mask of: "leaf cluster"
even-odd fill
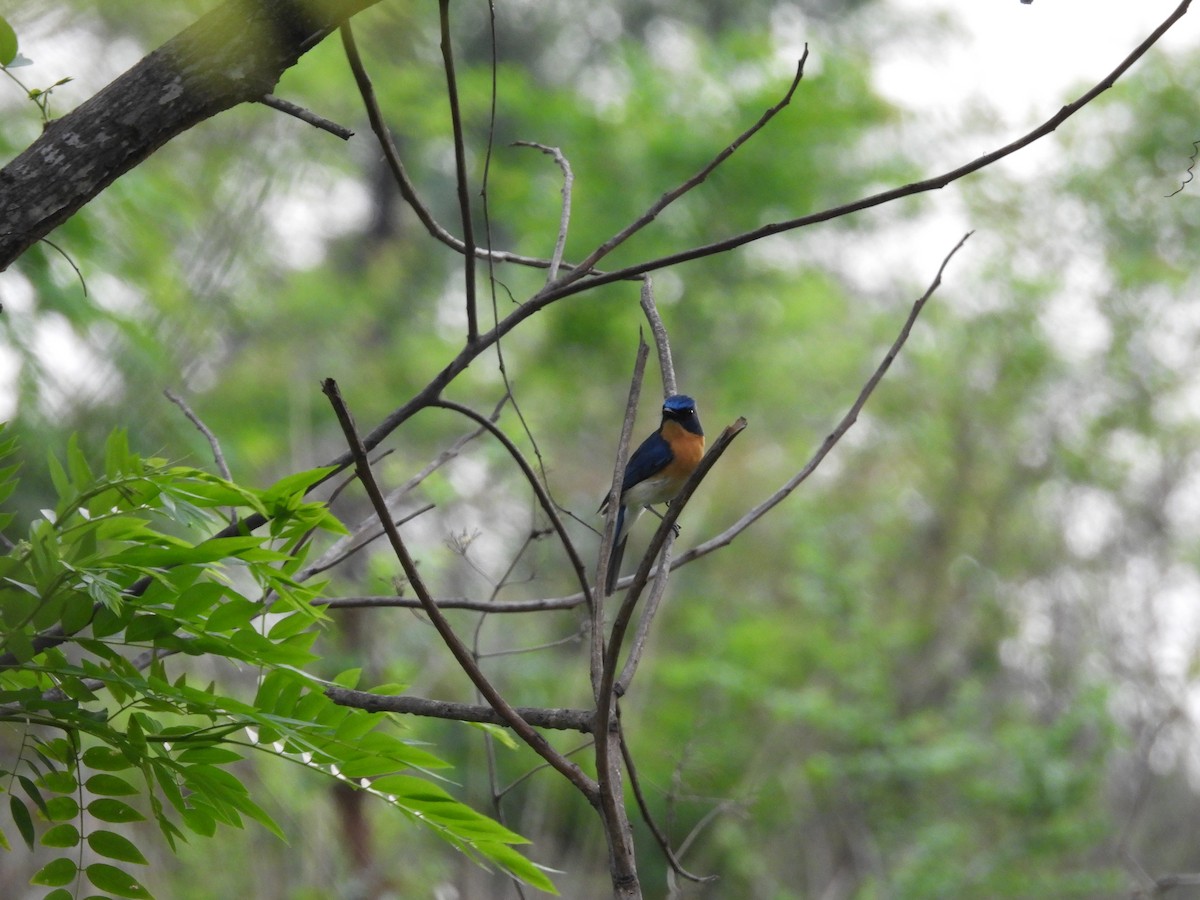
[[[284,837],[279,827],[238,776],[238,764],[250,753],[266,753],[369,791],[468,854],[552,890],[548,879],[510,846],[524,840],[416,775],[445,767],[441,759],[379,727],[386,718],[333,704],[324,694],[326,683],[304,672],[323,615],[312,602],[321,587],[295,580],[313,531],[345,532],[324,504],[302,498],[329,470],[317,469],[290,476],[263,490],[249,488],[200,470],[134,454],[120,430],[107,441],[102,467],[94,471],[75,439],[69,443],[64,461],[51,457],[49,467],[57,497],[0,561],[0,720],[22,730],[19,751],[0,770],[12,824],[26,847],[63,851],[37,871],[32,882],[55,889],[49,897],[69,896],[67,886],[84,879],[96,889],[121,897],[149,897],[148,889],[116,864],[147,863],[134,841],[105,827],[153,819],[172,851],[191,836],[212,837],[220,824],[241,828],[247,818]],[[245,698],[196,681],[184,663],[179,674],[168,673],[168,662],[204,656],[257,673],[257,691]],[[240,518],[257,512],[271,521],[265,535],[246,534]],[[18,464],[0,468],[0,500],[15,489]],[[10,438],[0,446],[0,458],[11,458],[17,449]],[[339,675],[337,684],[353,687],[358,670]],[[0,845],[12,849],[7,831],[0,829]],[[12,526],[14,514],[4,513],[0,525]]]

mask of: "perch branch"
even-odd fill
[[[358,435],[349,411],[334,380],[326,379],[323,383],[323,390],[329,398],[353,455],[360,480],[384,526],[395,554],[422,603],[424,611],[460,666],[491,707],[522,740],[565,777],[591,801],[597,797],[598,787],[578,766],[558,753],[507,701],[490,682],[437,606],[422,579],[414,561],[391,519],[383,496],[370,468],[365,449]]]

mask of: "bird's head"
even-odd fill
[[[677,394],[670,397],[663,404],[662,413],[664,422],[675,421],[688,431],[703,436],[703,431],[697,414],[695,401],[690,396]]]

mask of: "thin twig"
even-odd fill
[[[165,397],[171,402],[178,406],[185,416],[200,432],[208,442],[213,455],[215,464],[220,475],[227,481],[232,481],[232,477],[217,437],[205,424],[183,399],[169,388],[165,388],[163,392]]]
[[[620,675],[617,680],[614,689],[618,696],[625,696],[639,664],[649,637],[650,631],[665,592],[671,567],[675,536],[672,530],[664,541],[648,596],[643,608]]]
[[[534,492],[560,541],[575,572],[585,596],[588,596],[589,588],[585,567],[555,508],[554,503],[544,489],[529,463],[513,442],[493,422],[470,408],[452,401],[438,400],[431,403],[431,407],[441,408],[456,412],[469,418],[484,428],[505,448],[521,470]]]
[[[297,581],[305,580],[335,567],[367,547],[385,534],[385,530],[377,524],[375,518],[364,522],[362,527],[351,535],[352,540],[346,543],[338,542],[338,552],[333,554],[324,554],[318,562],[306,567],[295,576]],[[427,503],[405,516],[393,519],[394,526],[399,527],[436,508],[435,504]]]
[[[640,304],[648,322],[658,354],[663,383],[664,397],[669,397],[678,393],[677,384],[668,334],[655,303],[652,278],[648,274],[642,278],[642,286],[640,294]]]
[[[479,332],[478,324],[475,277],[475,242],[469,195],[466,165],[466,153],[449,22],[449,0],[439,0],[439,17],[441,36],[441,47],[451,119],[455,157],[456,186],[463,232],[464,252],[463,256],[467,327],[466,342],[468,346],[476,342]]]
[[[492,706],[456,703],[405,695],[386,695],[330,686],[324,692],[337,705],[362,709],[371,712],[389,712],[468,722],[478,722],[511,727],[511,722]],[[509,707],[526,723],[541,728],[591,733],[593,714],[590,710],[565,708]]]
[[[387,126],[371,81],[359,52],[349,21],[340,25],[340,34],[347,59],[365,107],[370,125],[403,199],[407,202],[432,238],[460,253],[466,253],[466,244],[435,220],[431,212],[421,199],[404,165],[392,135]],[[497,262],[508,262],[534,268],[549,268],[549,260],[475,247],[475,255]]]
[[[782,99],[763,113],[757,121],[720,152],[705,166],[694,175],[675,188],[666,192],[636,220],[599,246],[570,273],[563,278],[563,284],[575,281],[588,274],[599,261],[651,222],[673,202],[705,181],[711,173],[789,104],[803,76],[808,50],[806,45],[791,84]]]
[[[558,147],[550,147],[533,141],[515,141],[513,146],[534,148],[552,157],[563,174],[563,184],[561,190],[562,201],[559,227],[546,281],[551,282],[557,279],[559,268],[562,262],[569,225],[574,175],[569,162]]]
[[[351,553],[356,552],[363,540],[364,535],[379,527],[373,517],[363,521],[347,535],[337,541],[316,560],[301,570],[295,577],[299,582],[335,565]],[[484,433],[484,428],[478,428],[461,436],[431,460],[418,472],[387,495],[389,509],[451,460],[457,458],[465,446]],[[497,420],[505,402],[503,399],[494,409],[491,415],[491,421]],[[328,498],[330,503],[344,486],[345,482]],[[381,530],[369,538],[373,541],[382,534]],[[380,455],[372,464],[387,454]]]
[[[639,331],[639,339],[621,431],[618,440],[616,456],[608,494],[602,507],[607,514],[601,537],[596,573],[595,594],[599,600],[592,609],[591,679],[594,695],[599,703],[605,651],[604,638],[606,627],[602,600],[606,595],[609,567],[614,564],[612,552],[616,538],[616,523],[619,512],[623,480],[629,454],[629,447],[649,349]]]
[[[914,303],[900,331],[881,362],[872,374],[847,412],[802,469],[772,495],[749,511],[724,532],[682,554],[676,561],[677,566],[727,545],[742,532],[783,500],[812,474],[854,423],[869,398],[906,342],[917,319],[929,299],[940,285],[945,268],[974,232],[967,232],[944,258],[933,280],[922,295]]]
[[[669,839],[659,826],[652,815],[642,789],[633,757],[623,732],[620,737],[621,751],[632,789],[644,822],[646,823],[667,860],[673,871],[684,879],[698,883],[708,883],[718,880],[716,875],[702,876],[692,873],[683,867],[672,848]]]
[[[258,100],[264,105],[294,117],[319,129],[327,132],[345,141],[350,139],[354,135],[353,131],[319,115],[305,108],[271,94],[267,94]]]
[[[569,597],[513,601],[473,600],[465,598],[441,598],[434,600],[440,608],[502,614],[530,613],[574,609],[586,603],[585,595],[581,592]],[[418,598],[386,595],[366,595],[313,599],[312,605],[330,609],[392,608],[423,609],[422,603]]]
[[[496,713],[526,744],[564,776],[590,801],[596,801],[600,787],[576,765],[556,751],[506,700],[484,674],[438,607],[420,575],[416,565],[398,531],[392,523],[384,498],[370,468],[365,449],[355,427],[349,410],[334,379],[326,379],[323,383],[323,390],[329,398],[355,460],[360,480],[387,531],[392,548],[414,590],[422,602],[424,611],[460,666]]]
[[[581,263],[578,271],[562,278],[559,284],[545,289],[536,299],[556,300],[589,287],[618,281],[692,260],[728,251],[767,237],[835,219],[911,196],[939,189],[991,165],[1052,133],[1077,112],[1107,90],[1138,60],[1187,12],[1192,0],[1183,0],[1173,13],[1106,76],[1078,99],[1066,105],[1040,125],[1015,140],[958,167],[933,177],[881,192],[836,207],[770,224],[718,241],[580,280],[586,268],[592,264],[591,257]]]
[[[89,293],[87,285],[83,275],[78,266],[70,256],[57,244],[46,237],[38,239],[56,251],[57,251],[74,271],[81,284],[83,295],[86,299]]]

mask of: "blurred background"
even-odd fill
[[[1188,174],[1200,128],[1200,48],[1192,13],[1112,90],[1035,148],[943,190],[655,274],[656,297],[671,336],[681,388],[696,397],[710,435],[742,414],[751,423],[684,512],[680,550],[718,534],[797,472],[849,407],[953,244],[975,230],[859,422],[809,482],[729,547],[678,570],[622,717],[650,805],[692,872],[720,876],[714,885],[675,884],[645,827],[636,832],[646,896],[792,898],[1130,897],[1167,873],[1200,873],[1196,670],[1200,655],[1200,419],[1197,191]],[[175,139],[52,235],[30,251],[0,279],[0,411],[23,444],[23,484],[9,504],[28,520],[51,496],[43,459],[76,432],[91,449],[125,426],[137,451],[210,466],[209,446],[162,391],[179,392],[219,438],[235,479],[259,486],[336,456],[344,446],[318,381],[335,376],[365,431],[421,387],[460,349],[464,327],[460,258],[430,239],[389,181],[336,35],[287,72],[276,93],[358,132],[348,143],[258,104],[239,107]],[[495,135],[487,153],[493,72],[487,7],[456,3],[452,11],[476,212],[486,165],[488,220],[475,228],[498,248],[548,257],[558,230],[561,175],[550,159],[516,140],[559,146],[576,174],[567,259],[578,259],[695,171],[782,96],[806,41],[811,55],[794,103],[713,175],[607,261],[614,269],[945,171],[1020,135],[1103,78],[1176,4],[1159,0],[1104,11],[1082,2],[839,0],[631,0],[602,4],[497,0]],[[339,793],[315,775],[271,760],[244,776],[291,839],[287,846],[263,830],[228,831],[154,860],[143,881],[162,898],[517,897],[514,889],[383,806]],[[503,343],[505,369],[528,430],[508,408],[499,423],[541,464],[591,561],[640,323],[637,285],[620,284],[566,299],[529,319]],[[422,485],[410,507],[437,504],[406,531],[438,596],[552,597],[574,590],[561,553],[548,539],[517,552],[544,521],[503,450],[480,438]],[[0,2],[33,65],[14,71],[29,88],[73,78],[49,96],[51,116],[71,109],[212,6],[212,2]],[[453,161],[434,7],[386,0],[354,20],[361,49],[409,170],[438,219],[458,233]],[[577,707],[590,698],[580,610],[526,616],[455,616],[515,704]],[[353,665],[421,695],[471,701],[467,684],[422,617],[400,610],[338,611],[320,645],[328,675]],[[499,811],[570,898],[609,896],[602,832],[592,810],[554,776],[540,771],[506,791]],[[480,809],[536,766],[532,753],[487,746],[476,728],[412,720],[407,732],[455,762],[450,789]],[[398,486],[469,428],[446,412],[425,412],[391,436],[380,476]],[[397,592],[399,566],[380,546],[329,573],[328,597]],[[10,160],[40,133],[41,115],[15,83],[0,79],[0,159]],[[485,323],[536,292],[545,273],[504,265],[480,274]],[[448,392],[486,412],[505,392],[495,354],[486,354]],[[660,382],[650,369],[636,436],[656,425]],[[0,859],[4,883],[20,884],[39,863],[18,852]],[[334,509],[351,526],[367,515],[350,491]]]

